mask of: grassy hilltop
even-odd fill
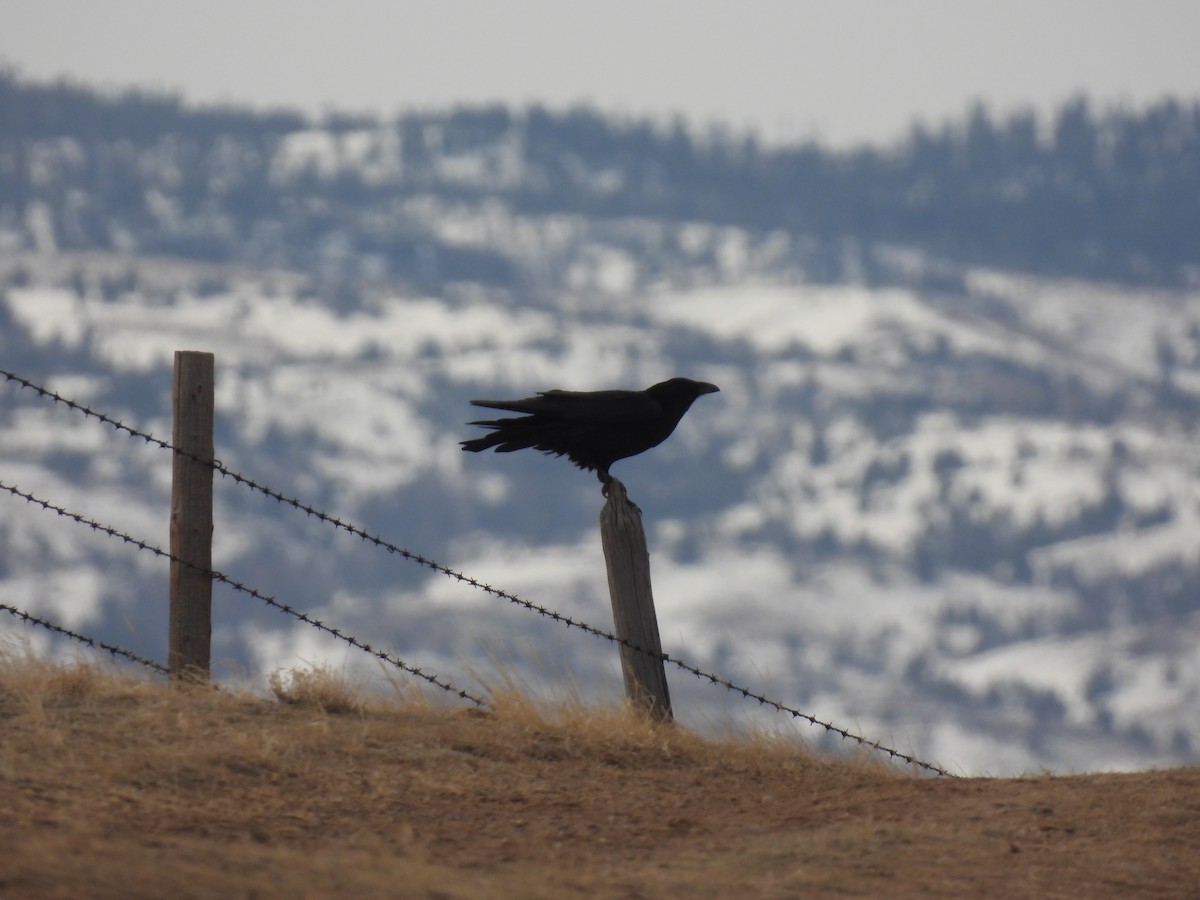
[[[1193,897],[1200,869],[1200,768],[1143,773],[1009,779],[922,779],[869,761],[821,760],[780,739],[709,741],[619,710],[534,706],[517,695],[498,696],[494,713],[440,708],[412,696],[368,696],[322,672],[296,672],[272,679],[274,698],[234,690],[176,689],[90,665],[57,666],[26,658],[0,658],[0,895],[6,897],[192,897],[349,896],[471,898],[816,896]]]

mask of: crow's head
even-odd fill
[[[697,381],[682,377],[678,377],[653,385],[645,391],[662,405],[663,409],[672,412],[678,411],[679,418],[685,413],[699,396],[720,391],[718,387],[710,383]]]

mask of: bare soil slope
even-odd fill
[[[1200,895],[1200,770],[1003,780],[918,778],[868,762],[823,761],[784,741],[712,742],[617,711],[533,708],[516,698],[502,699],[495,714],[438,709],[419,702],[368,700],[331,680],[309,674],[276,686],[281,700],[203,688],[173,689],[88,667],[60,668],[28,661],[0,660],[0,897],[11,897],[729,897],[1195,897]]]

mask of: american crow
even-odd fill
[[[719,390],[715,385],[683,378],[673,378],[640,391],[615,390],[588,392],[553,390],[522,400],[471,400],[472,405],[528,414],[520,417],[478,421],[467,423],[491,429],[491,434],[461,442],[464,451],[476,452],[494,448],[499,452],[509,452],[530,447],[557,456],[565,455],[581,469],[595,470],[606,491],[611,478],[608,469],[615,461],[639,454],[663,442],[674,430],[682,417],[699,396]]]

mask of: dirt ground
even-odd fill
[[[423,703],[379,704],[330,688],[276,698],[207,689],[173,689],[92,670],[0,665],[0,897],[415,897],[442,898],[685,897],[1200,897],[1200,767],[1132,774],[996,779],[919,778],[869,761],[821,760],[782,740],[710,741],[615,710],[539,709],[512,697],[487,714],[435,708]]]

